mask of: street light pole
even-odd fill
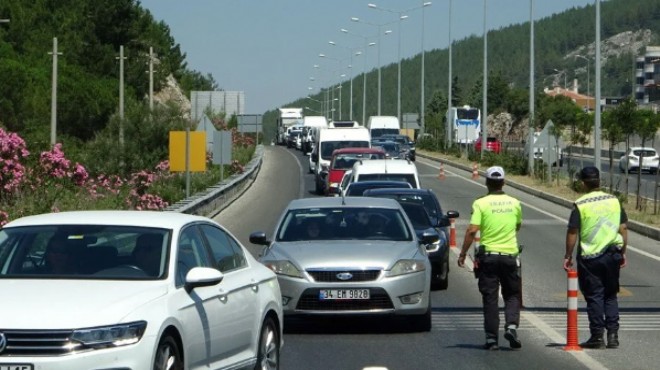
[[[424,8],[431,5],[431,2],[424,2],[422,5],[422,21],[421,44],[422,49],[421,54],[421,66],[420,101],[420,120],[421,128],[424,133],[425,129],[425,46],[424,42],[425,20],[425,15]]]
[[[528,170],[530,175],[534,175],[534,150],[533,146],[534,142],[534,127],[535,105],[535,67],[534,69],[535,61],[535,52],[534,29],[534,1],[530,0],[530,74],[529,97],[529,115],[528,136],[527,140],[528,144]]]
[[[362,38],[364,42],[364,51],[363,74],[363,88],[362,111],[362,125],[366,125],[366,97],[367,75],[367,47],[372,46],[378,45],[375,43],[368,43],[369,37],[354,33],[350,32],[346,29],[342,29],[339,30],[343,33],[349,34],[358,37]]]
[[[120,56],[115,58],[119,60],[120,67],[119,78],[119,118],[120,122],[119,127],[119,143],[121,152],[123,153],[124,139],[123,123],[124,117],[124,61],[127,57],[124,57],[124,52],[123,45],[120,45]]]
[[[487,106],[487,90],[488,86],[487,71],[487,31],[486,27],[487,13],[486,4],[487,6],[487,0],[483,0],[484,7],[484,11],[483,24],[484,34],[483,53],[484,57],[483,68],[483,90],[482,105],[483,109],[482,122],[481,145],[482,149],[480,153],[481,153],[481,159],[483,159],[484,153],[487,146],[488,127],[487,122],[488,115]]]
[[[58,51],[58,42],[56,36],[53,39],[53,48],[52,52],[47,53],[53,56],[52,65],[52,82],[51,105],[51,144],[53,147],[56,143],[57,121],[57,96],[58,74],[58,55],[62,55],[62,53]]]
[[[383,26],[391,24],[392,22],[381,24],[377,24],[363,21],[356,17],[352,17],[350,21],[362,23],[378,27],[378,38],[377,43],[378,49],[377,53],[378,53],[377,61],[378,67],[378,94],[377,111],[377,115],[381,116],[381,95],[382,97],[381,88],[381,80],[382,82],[381,75],[381,64],[380,60],[381,52],[381,30]],[[389,30],[387,30],[383,33],[386,35],[390,34],[392,32]]]
[[[448,105],[446,123],[446,134],[447,142],[446,149],[448,149],[453,140],[453,128],[452,105],[452,99],[453,101],[452,92],[452,44],[453,44],[451,35],[452,13],[452,0],[449,0],[448,23],[448,39],[449,43],[448,54],[448,99],[447,101]]]
[[[601,166],[601,90],[601,76],[600,72],[601,66],[601,44],[600,46],[601,39],[600,8],[600,0],[596,0],[596,41],[595,70],[595,115],[594,138],[594,149],[595,151],[594,156],[595,166],[600,172]]]
[[[576,55],[576,57],[583,59],[587,61],[587,96],[590,96],[590,74],[589,72],[590,70],[589,65],[590,67],[590,62],[589,58],[586,57],[581,55]]]

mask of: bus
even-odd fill
[[[481,120],[480,109],[466,105],[462,107],[452,107],[450,113],[450,122],[452,122],[453,134],[453,142],[461,144],[472,144],[480,137],[481,127]]]

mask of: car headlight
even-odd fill
[[[264,263],[264,265],[274,271],[276,274],[300,278],[303,278],[302,272],[294,265],[288,260],[284,260],[282,261],[268,261]]]
[[[147,323],[145,320],[136,322],[100,327],[80,329],[74,330],[71,339],[77,341],[90,348],[96,349],[112,347],[117,347],[136,343],[140,340],[146,329]]]
[[[426,268],[423,261],[411,259],[406,259],[397,261],[390,271],[386,274],[390,277],[396,276],[418,272],[425,271]]]

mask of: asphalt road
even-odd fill
[[[566,327],[566,275],[561,266],[564,253],[564,238],[569,210],[505,186],[505,191],[523,201],[523,226],[519,235],[520,242],[526,246],[523,255],[523,308],[519,333],[523,346],[521,351],[508,350],[505,339],[500,339],[503,350],[493,353],[481,349],[484,339],[480,297],[474,277],[470,271],[456,267],[458,249],[452,249],[449,290],[432,292],[433,328],[430,333],[408,333],[404,322],[381,319],[313,319],[298,321],[286,320],[281,369],[314,369],[435,369],[444,368],[467,369],[650,369],[659,367],[660,355],[656,349],[660,336],[660,289],[657,272],[660,265],[660,242],[631,233],[627,267],[622,271],[620,348],[615,350],[564,351]],[[292,199],[313,196],[313,178],[307,171],[307,159],[299,151],[273,146],[266,148],[263,164],[256,181],[244,195],[220,213],[215,219],[227,227],[256,256],[262,248],[248,243],[249,232],[259,230],[272,232],[284,206]],[[469,218],[471,202],[486,191],[482,180],[472,181],[468,172],[445,166],[446,179],[438,180],[439,165],[435,162],[419,159],[417,165],[423,186],[433,189],[439,197],[445,211],[451,209],[459,211],[461,215],[457,223],[457,239],[460,246]],[[580,342],[588,338],[588,322],[584,310],[585,302],[580,298],[579,331]]]

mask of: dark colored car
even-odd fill
[[[364,192],[370,189],[389,188],[396,188],[401,189],[412,188],[412,185],[410,183],[403,181],[384,181],[362,181],[350,183],[344,192],[344,196],[362,196]]]
[[[410,138],[406,135],[395,135],[387,134],[380,137],[381,140],[389,140],[394,141],[399,144],[402,155],[402,159],[408,159],[415,162],[416,156],[416,150],[414,141],[410,140]]]
[[[435,194],[429,189],[372,189],[364,192],[362,196],[373,197],[383,197],[397,200],[403,207],[414,226],[418,235],[431,228],[435,229],[440,236],[437,250],[428,252],[432,267],[432,273],[431,288],[434,290],[442,290],[447,289],[448,285],[449,261],[449,234],[450,218],[455,218],[459,217],[459,212],[450,210],[444,215],[440,203]],[[425,211],[428,221],[424,218],[424,213],[420,211],[420,207]]]

